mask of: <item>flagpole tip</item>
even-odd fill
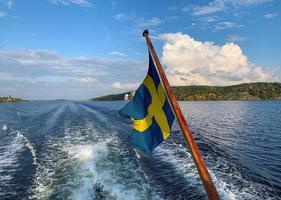
[[[148,28],[147,30],[146,28],[143,32],[143,37],[144,37],[149,34]]]

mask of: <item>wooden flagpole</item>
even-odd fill
[[[218,200],[219,196],[212,180],[205,163],[202,157],[198,147],[187,124],[187,123],[182,113],[178,103],[173,93],[170,85],[164,71],[162,66],[155,51],[148,34],[149,34],[148,30],[143,31],[143,35],[145,38],[149,49],[157,68],[168,97],[179,124],[182,130],[182,132],[186,140],[188,145],[195,164],[199,173],[202,182],[209,199],[212,200]]]

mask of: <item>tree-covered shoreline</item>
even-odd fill
[[[232,100],[276,100],[281,99],[281,83],[273,82],[275,83],[259,82],[254,83],[245,83],[236,85],[226,86],[173,86],[172,89],[178,101],[209,101]],[[106,101],[123,100],[125,94],[129,93],[131,92],[125,93],[108,95],[91,99],[89,100],[96,101]]]
[[[6,103],[19,102],[28,101],[20,98],[17,98],[9,96],[5,97],[0,97],[0,103]]]

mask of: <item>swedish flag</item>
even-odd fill
[[[119,114],[123,116],[128,117],[133,120],[133,129],[132,137],[133,143],[135,147],[148,152],[152,152],[154,148],[164,140],[168,138],[170,134],[171,127],[173,123],[174,119],[174,115],[171,108],[165,93],[163,86],[161,82],[150,53],[149,54],[149,67],[148,72],[143,82],[136,91],[136,92],[132,100],[128,103],[120,110],[119,109]]]

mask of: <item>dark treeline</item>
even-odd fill
[[[255,83],[246,83],[237,85],[229,86],[176,86],[172,87],[177,100],[182,101],[196,101],[201,100],[199,101],[210,100],[272,100],[281,99],[281,83],[274,83],[259,82]],[[123,100],[126,93],[116,94],[99,97],[90,100],[99,101],[103,100],[104,101]]]
[[[93,98],[89,100],[96,101],[114,101],[123,100],[125,95],[126,94],[130,93],[131,92],[127,92],[128,93],[115,94],[108,95],[94,98]]]

